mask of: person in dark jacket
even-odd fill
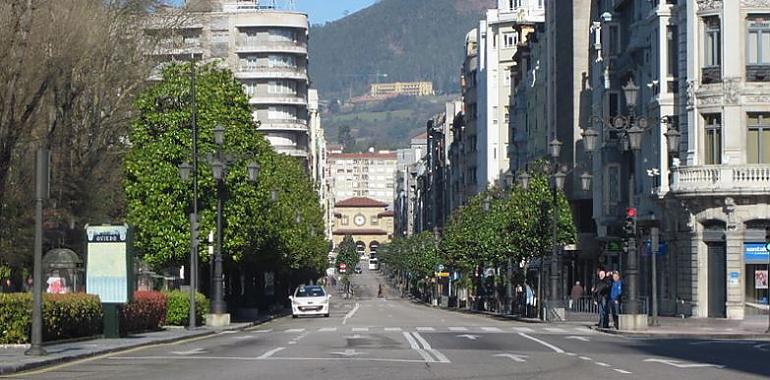
[[[600,328],[608,328],[609,324],[609,312],[608,308],[609,296],[611,288],[611,284],[604,270],[600,270],[598,273],[598,279],[594,287],[593,292],[594,302],[598,305],[599,311],[599,323],[596,325]]]
[[[614,271],[612,274],[612,283],[610,291],[609,302],[610,310],[612,315],[614,328],[618,329],[619,316],[622,299],[624,292],[624,284],[622,280],[618,271]]]

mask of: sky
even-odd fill
[[[375,2],[375,0],[295,0],[295,5],[297,10],[307,13],[311,24],[320,24],[338,19],[344,17],[346,11],[353,13],[359,10],[367,7]],[[286,0],[278,0],[279,3]]]
[[[294,0],[296,10],[307,13],[311,24],[321,24],[339,19],[345,16],[345,12],[353,13],[367,7],[377,1],[375,0]],[[287,5],[287,0],[277,0],[279,7],[283,8]],[[185,0],[171,0],[172,3],[183,4]]]

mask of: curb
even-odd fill
[[[595,331],[610,335],[614,335],[637,338],[650,338],[673,339],[697,339],[720,340],[761,340],[763,341],[770,340],[770,336],[765,334],[753,333],[744,334],[742,333],[720,333],[716,334],[702,333],[678,333],[639,331],[629,331],[599,328],[592,327],[591,329]]]
[[[198,338],[216,334],[225,331],[242,331],[271,321],[288,315],[285,311],[274,315],[269,315],[264,318],[232,327],[197,331],[181,337],[171,337],[158,340],[119,347],[112,348],[62,357],[46,359],[39,361],[26,363],[15,365],[13,364],[0,366],[0,376],[4,376],[16,373],[82,359],[84,359],[136,349],[149,346],[166,344],[193,338]]]
[[[541,324],[550,323],[547,321],[542,321],[538,319],[519,317],[520,316],[498,314],[486,311],[479,311],[456,308],[447,308],[428,304],[411,297],[406,298],[414,304],[421,305],[425,307],[442,310],[459,313],[486,316],[492,318],[500,318],[530,324]]]

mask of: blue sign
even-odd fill
[[[762,242],[760,243],[744,243],[744,260],[746,264],[767,264],[770,260],[770,253],[767,248],[766,243]]]
[[[649,240],[645,240],[642,245],[641,254],[643,256],[651,256],[652,247],[651,245],[651,241]],[[664,256],[667,252],[667,246],[666,242],[660,240],[658,248],[657,256]]]

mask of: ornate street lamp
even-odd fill
[[[257,181],[260,171],[260,166],[257,162],[253,161],[250,161],[247,166],[249,181],[253,183]]]
[[[557,190],[562,190],[564,187],[566,179],[567,174],[566,174],[561,170],[557,170],[557,172],[553,175],[555,188]]]
[[[628,141],[631,151],[638,152],[641,148],[642,133],[645,131],[637,125],[635,125],[627,130]]]
[[[669,125],[668,130],[664,134],[667,140],[668,152],[671,153],[677,153],[678,151],[681,138],[681,133],[676,129],[673,126]]]
[[[563,143],[558,140],[558,139],[554,138],[549,144],[549,153],[551,157],[551,158],[558,159],[560,155]]]
[[[221,147],[224,143],[225,133],[225,129],[222,125],[217,125],[213,130],[215,144]]]
[[[633,77],[629,77],[629,79],[625,86],[621,87],[624,93],[627,107],[634,109],[636,105],[637,98],[639,90],[639,86],[635,84]]]
[[[527,190],[529,187],[529,185],[531,177],[526,171],[523,171],[518,177],[520,183],[523,189]]]
[[[193,168],[191,164],[187,162],[185,162],[179,165],[180,175],[181,179],[185,182],[189,180],[191,175],[192,171]]]
[[[581,189],[584,191],[590,191],[592,179],[592,175],[588,172],[584,172],[580,177]]]
[[[599,134],[597,130],[593,127],[589,127],[583,131],[582,134],[585,152],[590,154],[595,151],[597,145]]]

